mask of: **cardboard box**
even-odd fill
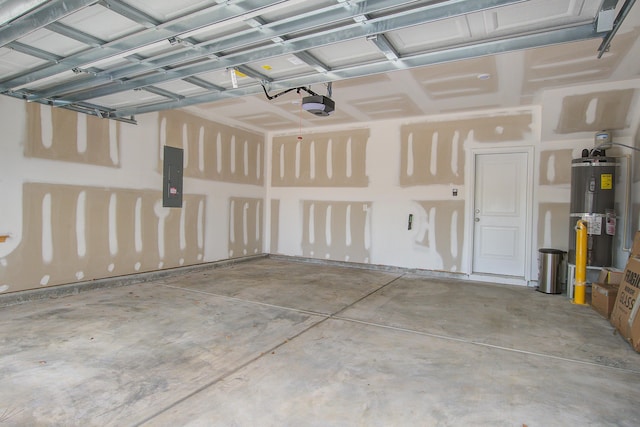
[[[630,256],[636,258],[640,257],[640,230],[636,232],[634,236],[633,243]]]
[[[597,283],[605,284],[618,285],[621,283],[624,276],[624,271],[615,270],[611,268],[607,267],[603,267],[600,272],[597,281]]]
[[[592,292],[591,305],[594,310],[607,319],[609,319],[616,301],[619,286],[618,284],[592,283]]]
[[[623,337],[629,341],[634,349],[640,352],[640,316],[637,314],[640,309],[639,299],[640,289],[640,259],[632,256],[628,260],[618,292],[610,320],[612,325],[616,328]],[[637,232],[634,241],[634,247],[638,236]]]
[[[601,269],[598,280],[592,284],[591,303],[592,308],[604,317],[609,319],[615,303],[618,291],[619,285],[623,277],[623,271],[617,271],[606,267]]]

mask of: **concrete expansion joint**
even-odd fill
[[[331,318],[336,318],[341,313],[347,310],[357,304],[361,302],[372,295],[388,287],[405,276],[406,273],[397,277],[375,289],[353,302],[334,313],[329,316]]]
[[[260,353],[256,356],[226,372],[220,375],[208,383],[181,398],[138,423],[134,425],[136,427],[144,425],[150,422],[155,418],[197,395],[214,386],[238,372],[265,357],[274,354],[277,350],[321,324],[330,318],[326,316],[292,336],[285,339],[281,342],[270,348]]]
[[[407,328],[399,327],[361,320],[340,316],[331,316],[332,319],[390,330],[434,338],[452,342],[455,342],[510,352],[538,357],[574,363],[602,368],[612,369],[621,372],[636,374],[640,374],[640,370],[624,368],[586,361],[564,357],[561,357],[543,353],[528,351],[520,349],[494,345],[464,338],[430,333]]]
[[[267,303],[235,297],[227,295],[209,292],[196,289],[191,289],[173,285],[163,284],[160,285],[168,288],[175,289],[191,293],[201,294],[224,299],[230,301],[241,302],[255,305],[273,308],[284,310],[321,317],[325,317],[327,318],[331,316],[330,314],[300,309]]]
[[[163,286],[180,290],[224,298],[228,300],[287,310],[322,317],[318,321],[292,336],[287,338],[276,345],[262,352],[255,357],[227,372],[215,378],[215,379],[178,400],[137,424],[135,426],[140,426],[152,421],[155,418],[183,402],[208,389],[248,366],[269,355],[274,354],[277,350],[322,324],[331,319],[348,320],[340,318],[339,314],[365,299],[391,285],[406,275],[403,274],[380,286],[343,308],[332,314],[325,314],[296,309],[259,302],[207,292],[199,290],[181,288],[181,287],[163,284]]]
[[[440,421],[449,424],[521,424],[534,422],[563,425],[592,423],[610,425],[638,411],[633,396],[640,373],[640,358],[606,330],[596,314],[572,309],[564,302],[517,290],[431,280],[411,274],[379,273],[265,260],[228,269],[210,270],[102,292],[85,292],[72,298],[0,309],[8,340],[3,352],[4,400],[11,408],[25,407],[24,414],[13,414],[19,425],[34,425],[40,419],[62,425],[87,417],[85,424],[183,425],[190,422],[206,425],[304,424],[312,419],[330,425],[335,414],[343,414],[346,424],[370,424],[382,419],[384,425],[438,424],[432,413],[442,414]],[[575,314],[581,322],[560,322],[552,329],[538,318],[541,311],[564,320]],[[452,406],[450,393],[437,390],[454,390],[465,407]],[[69,378],[70,384],[60,393],[60,377]],[[530,396],[546,394],[549,398],[540,404]],[[620,419],[611,419],[612,408],[620,408]],[[578,407],[567,396],[579,393]],[[110,398],[92,399],[95,390]],[[401,399],[403,411],[395,411]],[[33,375],[35,383],[23,380]],[[62,406],[71,411],[59,414]]]

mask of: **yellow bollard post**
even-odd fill
[[[576,261],[575,276],[574,299],[574,304],[585,304],[586,271],[587,255],[587,223],[583,220],[578,220],[576,226]]]

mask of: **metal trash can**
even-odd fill
[[[558,294],[562,293],[562,289],[560,276],[561,272],[561,263],[565,252],[557,249],[544,248],[540,249],[538,259],[539,263],[538,286],[537,291],[548,294]]]

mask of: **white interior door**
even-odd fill
[[[475,154],[475,171],[474,224],[473,273],[525,277],[527,205],[528,153],[524,152],[517,153]]]

